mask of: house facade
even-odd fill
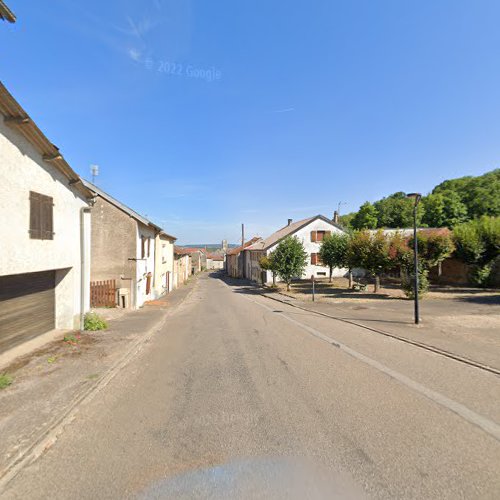
[[[174,288],[174,245],[176,238],[162,231],[156,235],[155,242],[155,260],[154,283],[154,292],[155,298],[161,297],[163,295],[171,292]]]
[[[254,281],[265,283],[272,283],[272,272],[260,269],[259,259],[270,254],[285,237],[289,236],[297,237],[302,243],[307,254],[307,264],[303,274],[296,278],[311,278],[309,277],[321,278],[329,276],[329,268],[322,263],[319,257],[321,243],[326,236],[335,233],[344,233],[343,229],[338,224],[324,216],[319,215],[295,222],[289,219],[287,225],[277,231],[265,239],[261,239],[243,250],[244,257],[243,262],[243,276]],[[345,276],[347,270],[345,269],[333,269],[333,277]]]
[[[240,246],[235,248],[229,249],[226,254],[226,262],[225,266],[226,272],[230,277],[237,278],[242,278],[246,277],[245,271],[246,267],[245,262],[245,257],[244,250],[263,239],[257,236]]]
[[[91,282],[115,280],[117,289],[116,296],[116,304],[122,307],[138,308],[143,306],[144,302],[155,297],[153,287],[155,268],[155,239],[162,229],[88,181],[82,180],[83,184],[94,194],[95,200],[92,213],[91,256],[91,267],[90,272]]]
[[[189,253],[181,247],[174,246],[174,287],[177,288],[182,284],[186,283],[191,273],[192,266],[191,265],[191,257]]]
[[[91,222],[89,201],[93,195],[79,180],[60,152],[48,139],[4,86],[0,84],[0,210],[5,218],[0,230],[1,251],[0,256],[0,351],[4,351],[54,329],[74,329],[83,327],[83,314],[89,309],[90,241]]]

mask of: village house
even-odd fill
[[[0,209],[4,220],[0,228],[0,353],[52,330],[83,328],[83,315],[89,308],[90,252],[90,208],[89,204],[92,194],[83,184],[57,148],[44,134],[4,86],[0,82]]]
[[[82,180],[83,184],[94,193],[95,203],[92,212],[91,263],[91,282],[114,281],[116,287],[115,302],[118,306],[136,308],[142,307],[145,301],[154,299],[153,284],[155,268],[155,238],[161,233],[162,229],[150,221],[88,181]]]
[[[190,274],[196,274],[207,268],[207,258],[205,249],[201,248],[193,247],[178,247],[179,251],[181,250],[190,256],[190,261],[191,267]]]
[[[327,277],[330,269],[322,263],[319,257],[321,243],[326,236],[335,233],[343,233],[344,231],[338,223],[322,215],[312,217],[295,222],[288,218],[288,224],[265,239],[262,239],[243,249],[243,276],[254,281],[264,283],[272,282],[272,273],[261,269],[259,263],[261,257],[269,255],[283,239],[290,235],[296,237],[301,241],[308,256],[308,261],[303,275],[296,278],[309,278],[313,276],[317,278]],[[348,270],[342,269],[333,269],[333,276],[344,276]]]
[[[155,298],[159,298],[165,294],[171,292],[174,288],[174,245],[176,238],[162,231],[156,234],[155,243],[155,255],[154,278],[153,285]]]
[[[228,250],[226,254],[226,272],[230,277],[237,278],[244,278],[245,274],[244,255],[243,250],[261,240],[262,238],[256,236],[242,245],[238,247],[234,248]]]
[[[182,284],[186,283],[188,279],[191,274],[191,258],[190,254],[186,250],[181,247],[174,246],[174,288],[176,288]]]
[[[220,270],[224,269],[224,254],[220,252],[214,252],[212,253],[207,253],[206,256],[206,263],[207,261],[206,268],[209,270]]]

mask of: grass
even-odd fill
[[[4,389],[12,384],[13,380],[13,379],[10,375],[6,374],[0,374],[0,390]]]
[[[86,313],[84,320],[84,329],[87,331],[97,331],[107,329],[108,325],[106,321],[101,318],[95,313]]]
[[[57,360],[57,356],[52,356],[48,358],[47,361],[50,364],[54,363]]]

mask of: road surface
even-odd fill
[[[330,498],[334,497],[375,498],[500,498],[500,377],[383,336],[296,309],[260,296],[249,286],[227,283],[215,276],[202,275],[190,296],[145,347],[95,398],[81,407],[76,417],[44,455],[23,470],[10,482],[2,498],[89,498]]]

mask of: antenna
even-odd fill
[[[90,167],[90,169],[92,177],[92,182],[94,185],[95,181],[95,176],[96,178],[99,174],[99,166],[95,164],[91,164]]]
[[[341,200],[338,204],[338,210],[337,210],[339,217],[340,215],[340,209],[342,205],[347,205],[347,203],[342,201]]]

